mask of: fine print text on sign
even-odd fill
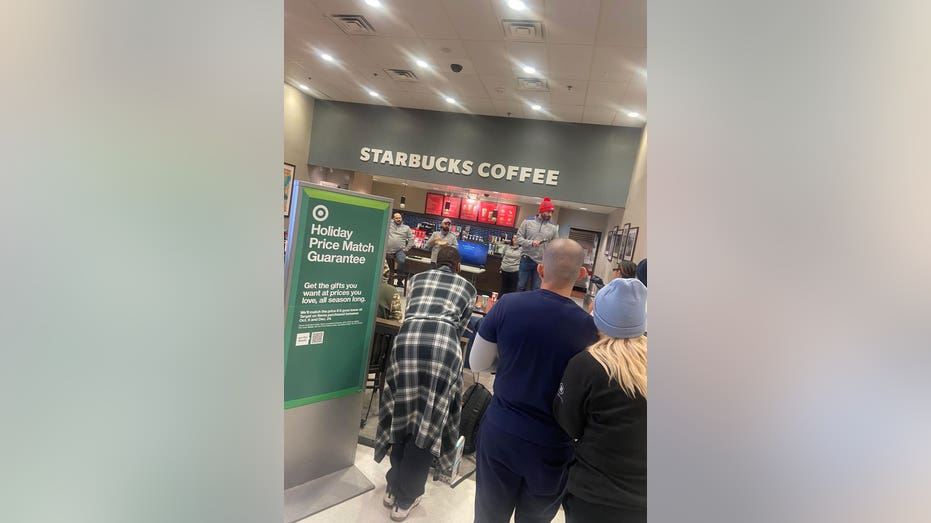
[[[361,147],[359,159],[364,162],[377,163],[430,171],[468,176],[477,173],[479,177],[499,180],[503,179],[523,183],[529,182],[535,184],[554,186],[558,185],[559,170],[546,169],[527,166],[504,165],[499,163],[481,162],[476,166],[474,160],[466,160],[398,151],[385,150],[368,147]]]

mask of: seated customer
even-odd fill
[[[553,404],[553,412],[559,424],[573,440],[575,448],[575,462],[570,466],[567,492],[564,502],[567,523],[638,523],[647,521],[647,339],[644,335],[646,322],[646,287],[637,279],[618,278],[610,282],[595,298],[593,319],[600,334],[599,340],[569,361]]]
[[[401,305],[400,295],[397,288],[388,283],[391,273],[389,265],[383,262],[382,280],[378,290],[377,313],[377,317],[387,319],[400,321],[403,317]]]

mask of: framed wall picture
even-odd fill
[[[628,261],[632,261],[638,235],[639,227],[633,227],[629,229],[627,241],[624,248],[623,260]]]
[[[291,201],[291,192],[295,174],[296,166],[288,163],[284,163],[284,203],[283,216],[289,216],[289,212]]]
[[[627,239],[626,233],[626,229],[621,229],[618,234],[618,236],[613,247],[613,258],[619,262],[622,260],[622,256],[624,251],[624,246]]]
[[[608,234],[606,240],[604,253],[606,257],[609,261],[613,260],[614,246],[617,240],[618,234],[618,226],[615,226]]]

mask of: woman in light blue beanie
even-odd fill
[[[570,360],[554,401],[554,414],[560,425],[574,441],[576,461],[570,467],[566,498],[563,502],[567,523],[628,522],[647,522],[647,382],[646,287],[636,278],[617,278],[604,287],[594,298],[593,320],[600,333],[600,340]]]

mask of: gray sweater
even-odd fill
[[[521,252],[520,246],[515,247],[508,244],[505,248],[502,254],[501,271],[504,272],[515,272],[519,270],[519,267]]]
[[[517,235],[517,243],[522,247],[522,254],[527,256],[537,263],[542,263],[543,259],[543,251],[545,247],[545,243],[554,239],[558,236],[558,226],[550,221],[544,222],[537,217],[523,221],[518,229]],[[531,246],[534,241],[541,241],[540,245],[536,247]]]
[[[392,254],[400,250],[406,252],[413,246],[414,237],[410,227],[404,224],[397,225],[391,220],[388,225],[385,250],[387,254]]]

